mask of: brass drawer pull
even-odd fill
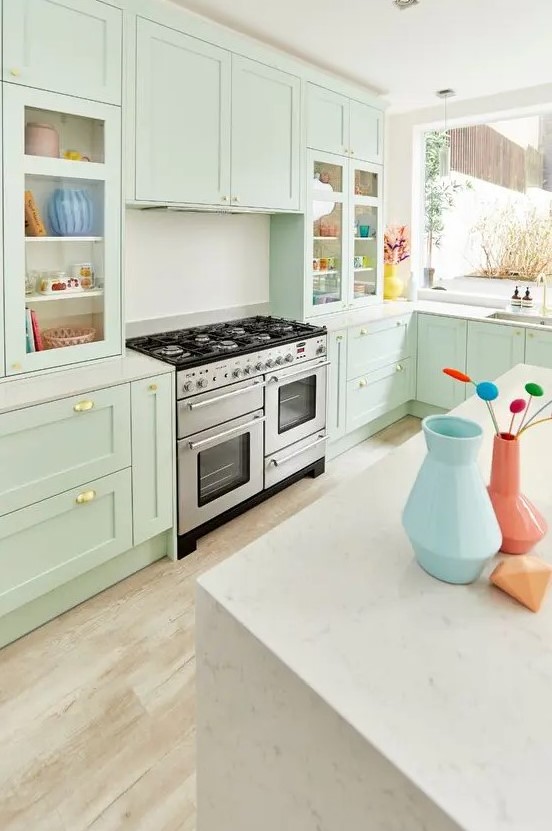
[[[83,492],[78,495],[75,502],[79,505],[85,504],[94,500],[96,496],[96,491],[92,490],[88,490]]]
[[[79,413],[84,412],[91,410],[94,406],[94,402],[91,400],[85,400],[75,404],[73,408],[75,412]]]
[[[150,392],[156,392],[158,388],[158,385],[154,383],[151,383],[148,388]]]

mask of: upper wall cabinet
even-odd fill
[[[122,22],[122,11],[97,0],[3,0],[3,80],[10,82],[107,103],[121,104]]]
[[[336,154],[350,156],[369,162],[381,162],[383,157],[382,126],[382,113],[368,105],[310,83],[307,86],[307,145],[311,148]]]
[[[135,200],[141,202],[203,205],[272,210],[300,210],[300,79],[169,28],[138,18],[137,23],[136,61],[136,137]]]
[[[136,200],[155,202],[210,204],[227,204],[230,200],[230,136],[231,54],[227,51],[152,22],[138,19],[137,26],[136,156]]]
[[[234,55],[232,61],[232,202],[250,207],[285,210],[298,210],[300,199],[300,80],[294,76],[242,57]]]

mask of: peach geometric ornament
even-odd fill
[[[490,581],[495,585],[534,612],[539,611],[552,580],[552,566],[538,557],[525,555],[521,555],[514,558],[503,560],[494,570],[490,576]]]

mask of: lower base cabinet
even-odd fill
[[[525,329],[521,327],[484,322],[468,321],[467,336],[467,354],[466,371],[468,375],[476,381],[493,380],[525,360]]]
[[[171,428],[174,409],[172,394],[174,379],[170,374],[131,383],[132,463],[133,540],[136,546],[171,527],[173,520],[173,467],[175,455],[173,432]]]
[[[348,382],[347,387],[347,430],[350,432],[365,425],[410,400],[414,397],[414,363],[409,357],[397,363],[380,369],[368,375]]]
[[[330,362],[328,377],[327,435],[329,441],[334,441],[344,436],[346,432],[346,400],[347,378],[347,329],[328,334],[328,358]]]
[[[526,334],[525,363],[552,369],[552,332],[530,330]]]
[[[464,401],[466,396],[465,385],[444,375],[442,371],[444,367],[452,367],[464,372],[466,371],[467,327],[467,320],[443,317],[430,314],[418,314],[417,385],[416,399],[420,402],[450,410]]]
[[[4,615],[116,556],[132,547],[131,472],[129,468],[39,502],[0,518],[0,616]]]

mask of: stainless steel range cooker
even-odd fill
[[[305,475],[317,476],[324,472],[325,461],[327,372],[327,337],[325,328],[269,317],[256,317],[127,340],[128,347],[176,366],[179,558],[194,550],[199,537]]]

